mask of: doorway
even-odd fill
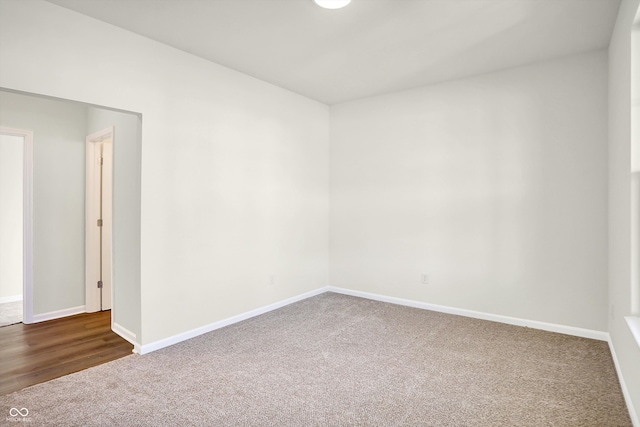
[[[0,127],[0,207],[0,278],[0,327],[22,322],[32,324],[32,156],[32,142],[33,136],[31,131],[4,127]]]
[[[86,141],[86,312],[106,311],[112,309],[113,294],[112,271],[112,185],[114,128],[111,127],[87,136]]]
[[[111,274],[111,281],[104,279],[103,308],[107,308],[111,297],[112,329],[134,344],[139,339],[141,330],[140,248],[141,160],[142,116],[138,113],[32,94],[17,92],[0,88],[0,126],[30,130],[33,134],[33,215],[32,320],[29,321],[28,294],[24,294],[26,309],[23,314],[25,323],[36,323],[87,312],[100,311],[100,295],[96,293],[97,280],[87,274],[87,162],[87,134],[92,141],[102,138],[101,131],[113,128],[111,147],[113,147],[113,209],[107,208],[107,213],[112,215],[112,221],[105,220],[105,227],[113,227],[112,238],[104,239],[113,246],[104,255],[112,256],[111,267],[106,267],[106,275]]]

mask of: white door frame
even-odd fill
[[[103,201],[103,262],[103,277],[108,277],[110,285],[110,290],[107,308],[112,310],[112,321],[114,310],[113,255],[112,236],[112,174],[113,170],[112,153],[115,133],[113,126],[86,137],[86,209],[85,232],[86,236],[85,255],[85,280],[86,284],[85,299],[85,312],[95,312],[100,310],[100,293],[97,286],[96,273],[99,269],[100,250],[99,245],[100,231],[96,223],[99,213],[96,209],[95,197],[91,197],[96,184],[96,170],[98,166],[94,161],[98,144],[106,140],[111,140],[110,144],[103,144],[104,167],[103,176],[103,186],[109,189]]]
[[[33,323],[33,132],[31,131],[0,126],[0,134],[21,137],[23,138],[23,323],[28,324]]]

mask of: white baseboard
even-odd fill
[[[23,295],[21,294],[17,295],[12,295],[14,296],[1,297],[0,300],[0,304],[3,303],[15,302],[24,300],[23,299]]]
[[[512,317],[469,310],[421,302],[331,286],[327,286],[260,308],[181,333],[170,337],[147,344],[139,346],[134,342],[121,335],[136,346],[134,352],[146,354],[212,331],[265,313],[325,292],[332,292],[401,305],[445,313],[508,324],[593,339],[604,341],[609,341],[609,334],[605,332]]]
[[[134,345],[133,353],[146,354],[221,328],[277,309],[296,302],[327,292],[332,292],[384,302],[479,319],[559,333],[608,342],[626,403],[634,427],[640,427],[638,416],[633,407],[629,393],[621,373],[613,345],[607,332],[593,330],[493,314],[458,308],[427,303],[331,286],[326,286],[276,303],[225,319],[160,340],[144,345],[136,344],[136,335],[114,323],[112,330]]]
[[[34,314],[33,316],[32,323],[36,323],[51,320],[69,316],[84,313],[86,312],[84,305],[61,310],[60,310],[39,314]]]
[[[619,381],[632,423],[634,427],[640,427],[640,419],[634,408],[632,400],[620,368],[618,360],[613,343],[609,336],[608,342],[616,370]]]
[[[280,308],[285,306],[326,292],[328,289],[325,287],[296,296],[241,314],[225,319],[197,328],[163,339],[147,344],[140,346],[139,349],[133,349],[140,354],[146,354],[212,331]]]
[[[640,418],[636,412],[619,365],[616,353],[612,342],[609,333],[587,329],[573,327],[505,316],[486,313],[432,304],[358,291],[351,290],[343,288],[328,286],[325,290],[332,292],[374,300],[423,309],[475,318],[537,329],[604,341],[608,342],[620,384],[628,411],[634,427],[640,427]]]
[[[140,346],[135,339],[137,338],[136,334],[125,328],[117,323],[113,322],[111,328],[113,332],[117,334],[124,339],[134,345],[133,353],[139,353]]]
[[[606,332],[549,323],[506,316],[481,312],[470,310],[451,307],[387,296],[332,286],[328,286],[327,291],[369,299],[433,311],[491,321],[559,333],[604,341],[608,341],[608,333]]]

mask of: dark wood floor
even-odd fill
[[[131,354],[134,346],[110,330],[110,311],[82,314],[30,325],[20,324],[0,327],[0,396],[35,384],[43,382],[126,356]]]

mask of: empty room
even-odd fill
[[[640,0],[0,0],[0,424],[67,426],[640,426]]]

